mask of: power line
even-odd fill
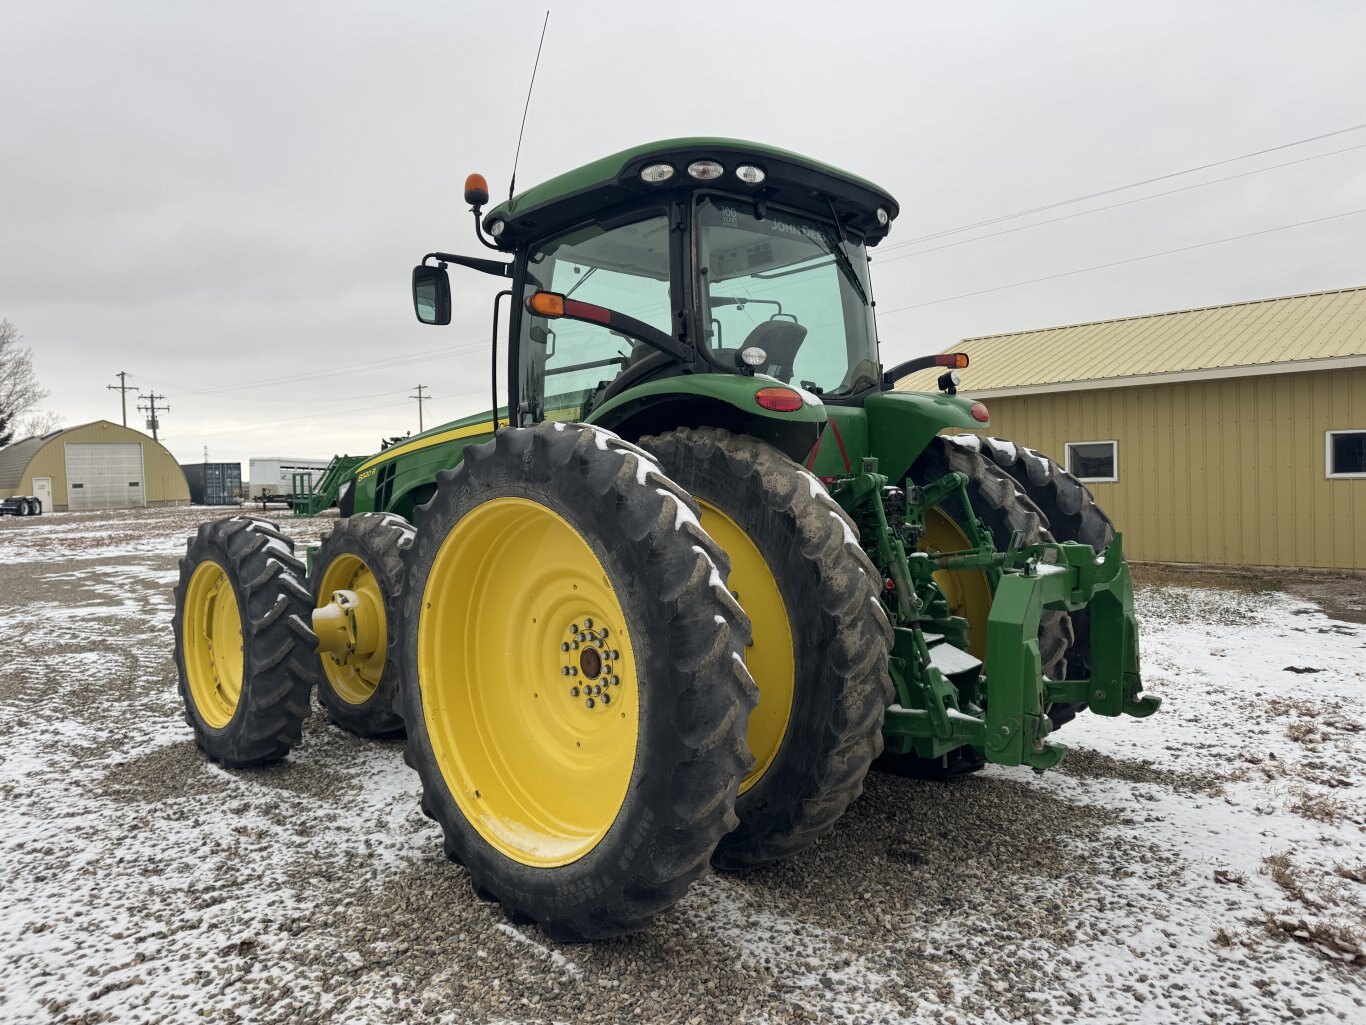
[[[1274,170],[1366,148],[1366,143],[1232,175],[1091,209],[1031,223],[926,249],[877,260],[878,267],[899,260],[923,255],[1038,227],[1140,203]],[[904,241],[903,246],[912,244]]]
[[[163,381],[156,382],[163,386],[175,388],[183,396],[210,395],[242,390],[258,389],[264,386],[291,383],[358,371],[380,369],[434,360],[474,348],[482,348],[481,343],[470,346],[429,350],[403,357],[393,357],[293,375],[256,378],[248,382],[207,389],[181,389],[172,383]],[[144,377],[149,382],[155,379]]]
[[[1244,234],[1200,243],[1168,250],[1034,278],[913,304],[879,312],[882,317],[901,312],[1027,285],[1049,281],[1097,270],[1125,265],[1239,240],[1255,237],[1281,231],[1366,213],[1366,208],[1274,227]]]
[[[238,433],[303,420],[316,419],[329,416],[325,411],[266,422],[254,421],[239,426],[206,428],[182,432],[180,436],[191,437],[221,433]],[[371,406],[345,410],[347,417],[357,413],[396,408],[406,402],[388,402]],[[448,397],[452,400],[476,394],[484,394],[484,387],[462,391]]]
[[[1360,130],[1366,127],[1364,123],[1220,160],[1075,197],[943,230],[899,243],[904,245],[931,240],[962,231],[990,225],[1104,196],[1262,155]]]
[[[208,435],[237,433],[275,426],[304,420],[325,418],[329,415],[326,411],[271,421],[254,421],[236,426],[206,428],[181,432],[181,437],[192,437]],[[406,403],[390,402],[371,406],[345,410],[347,417],[363,412],[367,412],[383,409],[392,409]]]

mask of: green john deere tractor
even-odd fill
[[[925,357],[888,368],[880,363],[867,252],[886,237],[899,209],[891,196],[865,179],[780,149],[725,139],[663,141],[606,157],[522,193],[484,214],[488,188],[474,175],[465,190],[487,258],[431,252],[412,273],[416,314],[424,324],[450,323],[449,264],[508,279],[496,302],[510,297],[506,403],[421,434],[360,462],[341,489],[342,517],[305,564],[268,521],[242,516],[204,525],[190,543],[176,591],[176,656],[188,719],[207,755],[231,767],[277,761],[298,741],[313,687],[335,722],[366,737],[406,733],[406,759],[421,776],[423,810],[442,826],[447,854],[467,867],[477,893],[561,939],[590,939],[626,933],[676,901],[709,864],[728,871],[760,867],[803,850],[835,826],[872,765],[924,776],[950,776],[993,763],[1048,769],[1065,754],[1050,734],[1080,711],[1148,716],[1159,702],[1142,694],[1130,579],[1119,537],[1077,480],[1036,452],[964,432],[988,426],[987,409],[954,394],[965,355]],[[899,378],[937,365],[941,394],[896,391]]]

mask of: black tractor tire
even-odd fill
[[[1098,553],[1105,552],[1115,537],[1113,522],[1100,508],[1087,486],[1049,457],[1013,442],[987,437],[981,444],[981,451],[1013,477],[1046,516],[1050,531],[1058,542],[1072,541],[1088,545]],[[1071,614],[1075,641],[1066,654],[1066,679],[1087,679],[1090,675],[1090,609],[1084,608]],[[1056,727],[1065,724],[1086,708],[1086,703],[1068,703],[1051,706],[1049,714]]]
[[[764,560],[782,598],[793,645],[792,703],[785,733],[766,770],[740,794],[735,808],[741,825],[721,841],[711,861],[722,870],[746,870],[766,865],[800,852],[827,833],[861,792],[870,763],[883,751],[882,719],[894,693],[888,667],[892,636],[891,624],[877,601],[881,577],[860,546],[855,525],[814,476],[767,443],[718,428],[684,429],[640,439],[641,446],[654,454],[671,478],[698,500],[722,512],[745,533]],[[765,680],[756,676],[762,704]],[[745,606],[744,584],[740,584],[739,602]],[[734,593],[738,583],[733,572],[729,582]]]
[[[1055,538],[1042,511],[1012,478],[970,445],[957,442],[945,436],[936,436],[913,465],[909,477],[914,482],[927,483],[954,471],[966,474],[968,498],[976,515],[987,527],[998,551],[1004,551],[1016,529],[1021,532],[1023,545],[1052,542]],[[1041,615],[1039,639],[1040,659],[1044,675],[1061,680],[1067,651],[1073,644],[1073,632],[1069,613],[1045,609]],[[942,505],[943,511],[966,531],[966,513],[957,499],[950,499]]]
[[[381,594],[386,627],[381,642],[385,657],[380,675],[367,695],[368,680],[342,681],[341,690],[332,676],[355,671],[340,669],[325,652],[319,654],[318,700],[334,723],[363,738],[401,737],[404,723],[397,707],[399,670],[393,656],[393,642],[404,578],[403,554],[412,544],[416,529],[399,515],[369,511],[340,519],[322,539],[312,561],[310,588],[315,608],[328,604],[333,587],[322,590],[329,568],[342,556],[354,568],[357,559]]]
[[[186,720],[194,732],[197,744],[210,759],[234,769],[280,762],[301,739],[303,723],[309,712],[310,692],[316,680],[316,639],[309,625],[312,601],[304,580],[306,567],[294,554],[293,544],[270,521],[244,515],[201,524],[179,565],[180,576],[174,592],[174,654]],[[200,611],[228,598],[235,602],[241,635],[218,636],[218,660],[234,657],[239,646],[241,658],[240,690],[229,719],[226,704],[215,713],[198,702],[206,696],[207,677],[195,655],[214,639],[212,614],[198,615],[186,606],[192,579],[202,567],[206,578],[220,581],[215,594]]]
[[[943,436],[935,436],[913,465],[907,477],[910,483],[928,484],[953,471],[966,474],[968,499],[977,518],[985,524],[998,551],[1004,551],[1015,531],[1021,531],[1023,545],[1054,541],[1041,510],[1016,483],[1014,479],[971,445]],[[963,747],[935,761],[908,754],[885,754],[875,766],[880,770],[913,778],[950,779],[972,774],[986,763],[972,748]],[[1039,636],[1040,661],[1044,675],[1061,680],[1066,669],[1066,655],[1074,640],[1071,618],[1067,612],[1045,609],[1041,614]],[[940,508],[966,533],[966,512],[957,498],[948,499]],[[985,623],[973,624],[971,630],[984,630]]]
[[[407,573],[397,637],[402,707],[408,735],[405,758],[421,777],[423,811],[442,826],[446,856],[466,866],[476,895],[497,902],[514,922],[533,920],[555,941],[587,941],[627,934],[677,902],[705,870],[718,842],[736,826],[735,792],[753,763],[745,742],[747,718],[757,702],[757,691],[742,661],[750,622],[723,584],[729,560],[698,524],[696,506],[647,453],[604,430],[580,424],[543,423],[531,428],[503,428],[491,441],[467,447],[461,465],[437,475],[436,493],[417,513],[417,538],[405,557]],[[630,651],[611,655],[634,667],[618,684],[611,710],[635,710],[634,762],[623,766],[624,796],[593,846],[555,864],[535,864],[536,841],[523,841],[525,820],[509,823],[496,844],[483,831],[500,827],[485,814],[481,829],[462,810],[455,788],[471,808],[488,809],[497,794],[483,794],[463,757],[448,754],[445,767],[435,751],[459,748],[444,739],[469,717],[446,710],[461,701],[479,708],[496,700],[490,687],[527,698],[533,685],[593,707],[573,690],[504,671],[487,681],[458,668],[480,665],[482,636],[532,630],[534,607],[489,602],[477,606],[478,621],[457,640],[444,641],[445,616],[463,614],[490,582],[520,579],[505,566],[512,534],[494,534],[483,561],[457,581],[443,581],[433,565],[458,566],[471,536],[481,540],[504,528],[508,508],[536,518],[552,514],[589,550],[604,591],[618,607]],[[488,772],[504,793],[535,793],[530,774],[518,776]],[[509,726],[501,766],[514,766],[516,741]],[[418,670],[423,658],[431,668],[425,681]],[[480,734],[485,750],[499,739]],[[440,695],[428,708],[424,693]]]

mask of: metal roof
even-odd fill
[[[944,351],[967,351],[972,362],[963,373],[963,392],[978,396],[1106,387],[1326,369],[1366,365],[1366,286],[968,339]],[[934,390],[939,370],[915,374],[897,383],[900,390]]]
[[[17,487],[32,457],[50,440],[75,428],[60,428],[44,435],[27,437],[0,450],[0,498],[8,497],[10,490]]]

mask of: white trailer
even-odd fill
[[[256,499],[267,495],[288,496],[294,492],[294,474],[309,473],[315,485],[322,477],[331,460],[294,457],[263,457],[249,459],[249,498]]]

